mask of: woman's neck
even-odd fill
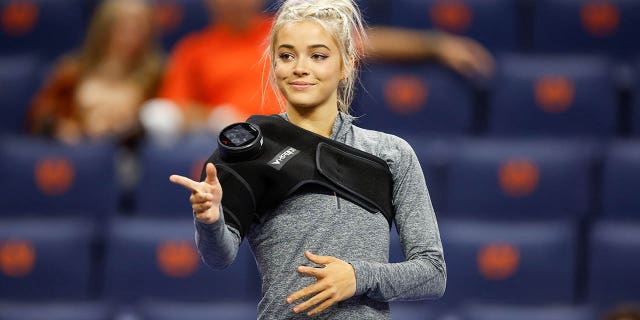
[[[325,137],[330,137],[332,133],[334,124],[338,113],[337,109],[332,110],[317,108],[296,108],[289,106],[287,108],[287,116],[290,122],[302,128]]]

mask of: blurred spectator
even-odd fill
[[[139,108],[142,103],[155,95],[162,71],[162,58],[155,41],[152,28],[151,7],[143,0],[106,0],[98,6],[86,36],[84,44],[80,51],[63,57],[54,68],[48,80],[34,99],[28,115],[27,125],[30,132],[39,135],[50,136],[66,143],[76,143],[85,138],[94,139],[112,137],[129,143],[141,134],[138,118]]]
[[[626,305],[620,306],[615,308],[604,316],[603,320],[640,320],[640,305]]]
[[[167,125],[171,102],[177,104],[183,112],[184,118],[183,128],[190,130],[210,129],[216,131],[228,124],[246,119],[250,114],[266,114],[277,113],[281,110],[274,93],[266,89],[267,70],[264,52],[271,23],[271,16],[263,12],[266,0],[205,0],[210,10],[211,24],[204,30],[190,34],[178,43],[171,55],[159,94],[162,103],[155,104],[157,110],[147,112],[149,117],[144,125],[154,131],[160,127],[176,128],[178,125]],[[363,48],[366,56],[379,60],[412,60],[435,59],[465,75],[489,75],[493,68],[493,59],[486,49],[472,39],[436,32],[401,29],[389,27],[375,27],[368,30],[369,46]]]

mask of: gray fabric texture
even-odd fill
[[[443,295],[446,283],[446,269],[437,222],[418,159],[409,144],[399,137],[358,127],[352,124],[353,117],[340,112],[333,127],[331,138],[384,159],[390,167],[394,180],[393,203],[396,215],[394,220],[406,261],[399,263],[389,263],[389,224],[381,213],[372,213],[322,187],[305,187],[283,201],[279,207],[263,215],[260,221],[252,225],[246,237],[257,262],[262,279],[262,292],[257,315],[258,319],[307,319],[305,313],[295,314],[285,300],[286,296],[314,283],[317,279],[299,274],[295,269],[301,265],[314,265],[304,257],[304,251],[308,250],[315,254],[332,256],[347,261],[353,266],[356,276],[356,293],[354,297],[338,303],[313,318],[320,319],[390,319],[389,301],[433,299]],[[203,261],[212,268],[221,269],[229,265],[235,257],[241,240],[237,230],[225,224],[223,218],[209,226],[196,221],[196,243]],[[223,192],[223,197],[232,195]]]

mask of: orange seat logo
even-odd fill
[[[597,37],[605,37],[613,35],[618,30],[620,22],[620,15],[619,10],[612,2],[599,0],[597,1],[590,1],[583,4],[580,11],[580,15],[583,28],[591,35]]]
[[[36,252],[33,246],[29,242],[16,240],[11,240],[0,243],[0,269],[2,273],[9,277],[22,277],[31,273],[34,269],[36,258]]]
[[[400,114],[407,115],[415,113],[422,109],[426,104],[428,97],[428,85],[418,78],[414,76],[406,75],[396,76],[388,80],[384,89],[385,101],[392,111]]]
[[[174,241],[167,241],[160,244],[157,248],[157,264],[162,272],[171,277],[181,278],[190,276],[197,270],[199,263],[199,257],[194,247],[190,242],[181,240],[176,240]]]
[[[529,160],[525,159],[514,159],[503,162],[499,168],[498,177],[501,190],[510,197],[522,197],[530,195],[538,186],[540,173],[536,164]]]
[[[21,36],[26,34],[34,28],[37,22],[39,14],[39,8],[35,3],[28,1],[10,1],[1,8],[0,18],[3,32],[11,36]]]
[[[155,2],[153,9],[153,20],[157,30],[161,33],[167,33],[176,30],[183,20],[184,15],[182,6],[173,0],[172,2]]]
[[[563,76],[550,75],[539,78],[534,85],[534,96],[539,107],[544,111],[550,113],[561,113],[567,111],[572,105],[574,100],[575,92],[574,84],[571,80]]]
[[[73,164],[69,159],[63,158],[50,157],[44,158],[37,162],[34,170],[34,174],[36,185],[43,194],[50,196],[59,196],[64,194],[72,187],[75,176],[75,172]]]
[[[457,33],[465,33],[469,28],[473,19],[473,12],[463,1],[449,0],[441,0],[430,6],[429,13],[430,19],[433,25],[439,29]]]
[[[491,243],[479,248],[477,256],[478,270],[482,276],[490,280],[504,280],[512,276],[516,273],[520,263],[520,256],[518,248],[513,245],[505,243]]]

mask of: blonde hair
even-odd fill
[[[337,96],[338,100],[338,110],[348,114],[350,105],[353,99],[357,73],[357,67],[362,57],[357,44],[366,42],[366,33],[359,9],[352,0],[283,0],[272,26],[269,42],[268,55],[271,61],[270,70],[270,81],[273,89],[277,92],[275,81],[275,44],[277,34],[284,25],[297,22],[310,21],[316,22],[321,26],[335,39],[339,49],[345,76],[339,83]]]
[[[83,45],[80,52],[80,72],[82,76],[94,70],[103,60],[116,18],[120,12],[122,6],[131,4],[134,0],[103,0],[96,9],[87,32]],[[158,79],[162,71],[163,58],[156,39],[153,27],[141,51],[132,62],[129,74],[137,83],[141,84],[146,91],[153,91],[157,85]],[[151,6],[146,0],[135,0],[136,3],[143,5],[149,10],[149,22],[152,27]]]

